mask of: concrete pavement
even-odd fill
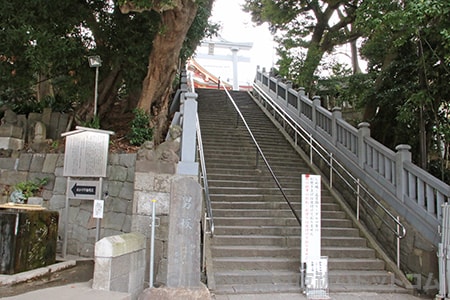
[[[43,289],[11,297],[6,297],[1,299],[8,300],[46,300],[50,299],[67,300],[131,300],[131,295],[124,293],[95,290],[91,288],[92,282],[85,282],[56,287]],[[412,295],[404,294],[390,294],[370,292],[346,292],[342,293],[330,293],[330,299],[337,300],[414,300],[433,299],[431,298],[420,298]],[[307,299],[305,295],[296,293],[282,293],[278,294],[244,294],[222,295],[212,295],[212,299],[217,300],[298,300]]]
[[[127,300],[131,299],[130,294],[125,293],[96,290],[92,289],[92,281],[87,282],[77,283],[61,286],[42,289],[10,297],[3,297],[0,299],[11,300],[38,300],[42,299],[75,300]],[[393,293],[383,293],[381,289],[380,292],[350,292],[330,293],[330,299],[337,300],[413,300],[434,299],[431,297],[417,297],[409,294]],[[35,277],[41,276],[49,272],[55,272],[62,269],[69,268],[76,264],[76,260],[68,260],[54,265],[34,270],[13,275],[0,275],[0,298],[1,296],[1,285],[9,285],[25,281]],[[217,300],[297,300],[307,299],[306,296],[300,293],[273,293],[271,294],[248,294],[212,295],[212,299]]]
[[[355,293],[330,293],[330,299],[335,300],[401,300],[423,300],[425,299],[406,294],[391,294],[360,292]],[[220,295],[215,295],[213,299],[218,300],[294,300],[298,300],[307,299],[306,295],[294,293],[290,293],[288,294],[252,294]],[[430,298],[425,298],[426,299],[432,299]]]
[[[7,300],[48,300],[50,299],[67,300],[131,300],[131,296],[127,293],[111,292],[107,291],[95,290],[91,288],[92,284],[91,282],[82,282],[84,283],[79,283],[56,287],[49,288],[38,290],[15,296],[1,298]]]

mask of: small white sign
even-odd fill
[[[93,217],[96,218],[100,219],[103,218],[104,206],[104,200],[96,199],[94,200],[93,209]]]

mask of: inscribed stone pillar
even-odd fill
[[[187,177],[182,177],[173,181],[171,188],[169,223],[167,286],[171,288],[200,288],[200,229],[201,207],[201,186],[194,179]]]

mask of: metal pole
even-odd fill
[[[333,188],[333,155],[331,152],[330,157],[330,188]]]
[[[101,226],[101,219],[99,218],[97,218],[96,223],[96,242],[100,240]],[[101,176],[99,179],[99,195],[101,199],[102,191],[102,185],[103,181]]]
[[[300,268],[300,274],[301,272],[300,281],[300,287],[303,292],[305,289],[305,281],[306,263],[302,262],[301,261]]]
[[[149,279],[149,288],[152,288],[153,286],[154,281],[153,277],[154,263],[154,250],[155,230],[156,208],[156,199],[152,199],[152,215],[151,230],[150,259],[150,265],[149,270],[150,268]]]
[[[356,217],[359,222],[360,210],[360,186],[359,177],[356,182],[357,186],[356,188],[357,194],[357,200]]]
[[[207,224],[206,226],[207,220],[207,214],[205,211],[204,215],[203,226],[203,241],[202,254],[203,252],[202,259],[202,266],[201,268],[203,272],[206,268],[206,254],[205,256],[206,250],[206,238]]]
[[[450,229],[449,223],[450,219],[449,218],[449,206],[446,202],[441,206],[442,216],[441,238],[441,242],[439,248],[440,259],[439,264],[439,269],[440,273],[439,282],[440,289],[439,292],[443,299],[447,296],[449,284],[449,259],[448,255],[449,235],[449,227]]]
[[[440,233],[441,237],[441,243],[438,244],[438,259],[439,281],[439,291],[437,295],[436,294],[436,299],[444,299],[447,293],[446,289],[446,260],[445,245],[446,239],[445,234],[446,236],[446,230],[447,212],[447,205],[443,203],[442,207],[442,221]]]
[[[97,115],[97,111],[98,93],[98,82],[99,72],[99,68],[97,65],[96,69],[95,80],[95,86],[94,103],[94,119]]]
[[[401,217],[397,216],[397,247],[397,266],[399,270],[400,268],[400,236],[399,238],[400,232],[400,218]]]
[[[68,233],[69,213],[69,194],[70,186],[69,188],[70,177],[67,177],[66,184],[66,192],[65,207],[64,212],[65,210],[64,223],[64,237],[62,251],[62,257],[66,258],[67,252]]]

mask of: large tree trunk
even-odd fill
[[[350,40],[351,53],[351,57],[353,74],[358,74],[362,73],[361,69],[359,65],[358,54],[357,41],[356,39],[351,41]]]
[[[161,17],[162,20],[160,32],[153,41],[153,47],[149,59],[148,73],[143,83],[143,87],[141,96],[139,100],[138,107],[151,114],[154,128],[154,141],[156,145],[163,141],[163,135],[166,131],[168,126],[167,121],[168,104],[172,93],[172,84],[176,74],[179,55],[185,37],[196,15],[198,6],[193,0],[182,0],[181,5],[173,9],[162,12]]]

